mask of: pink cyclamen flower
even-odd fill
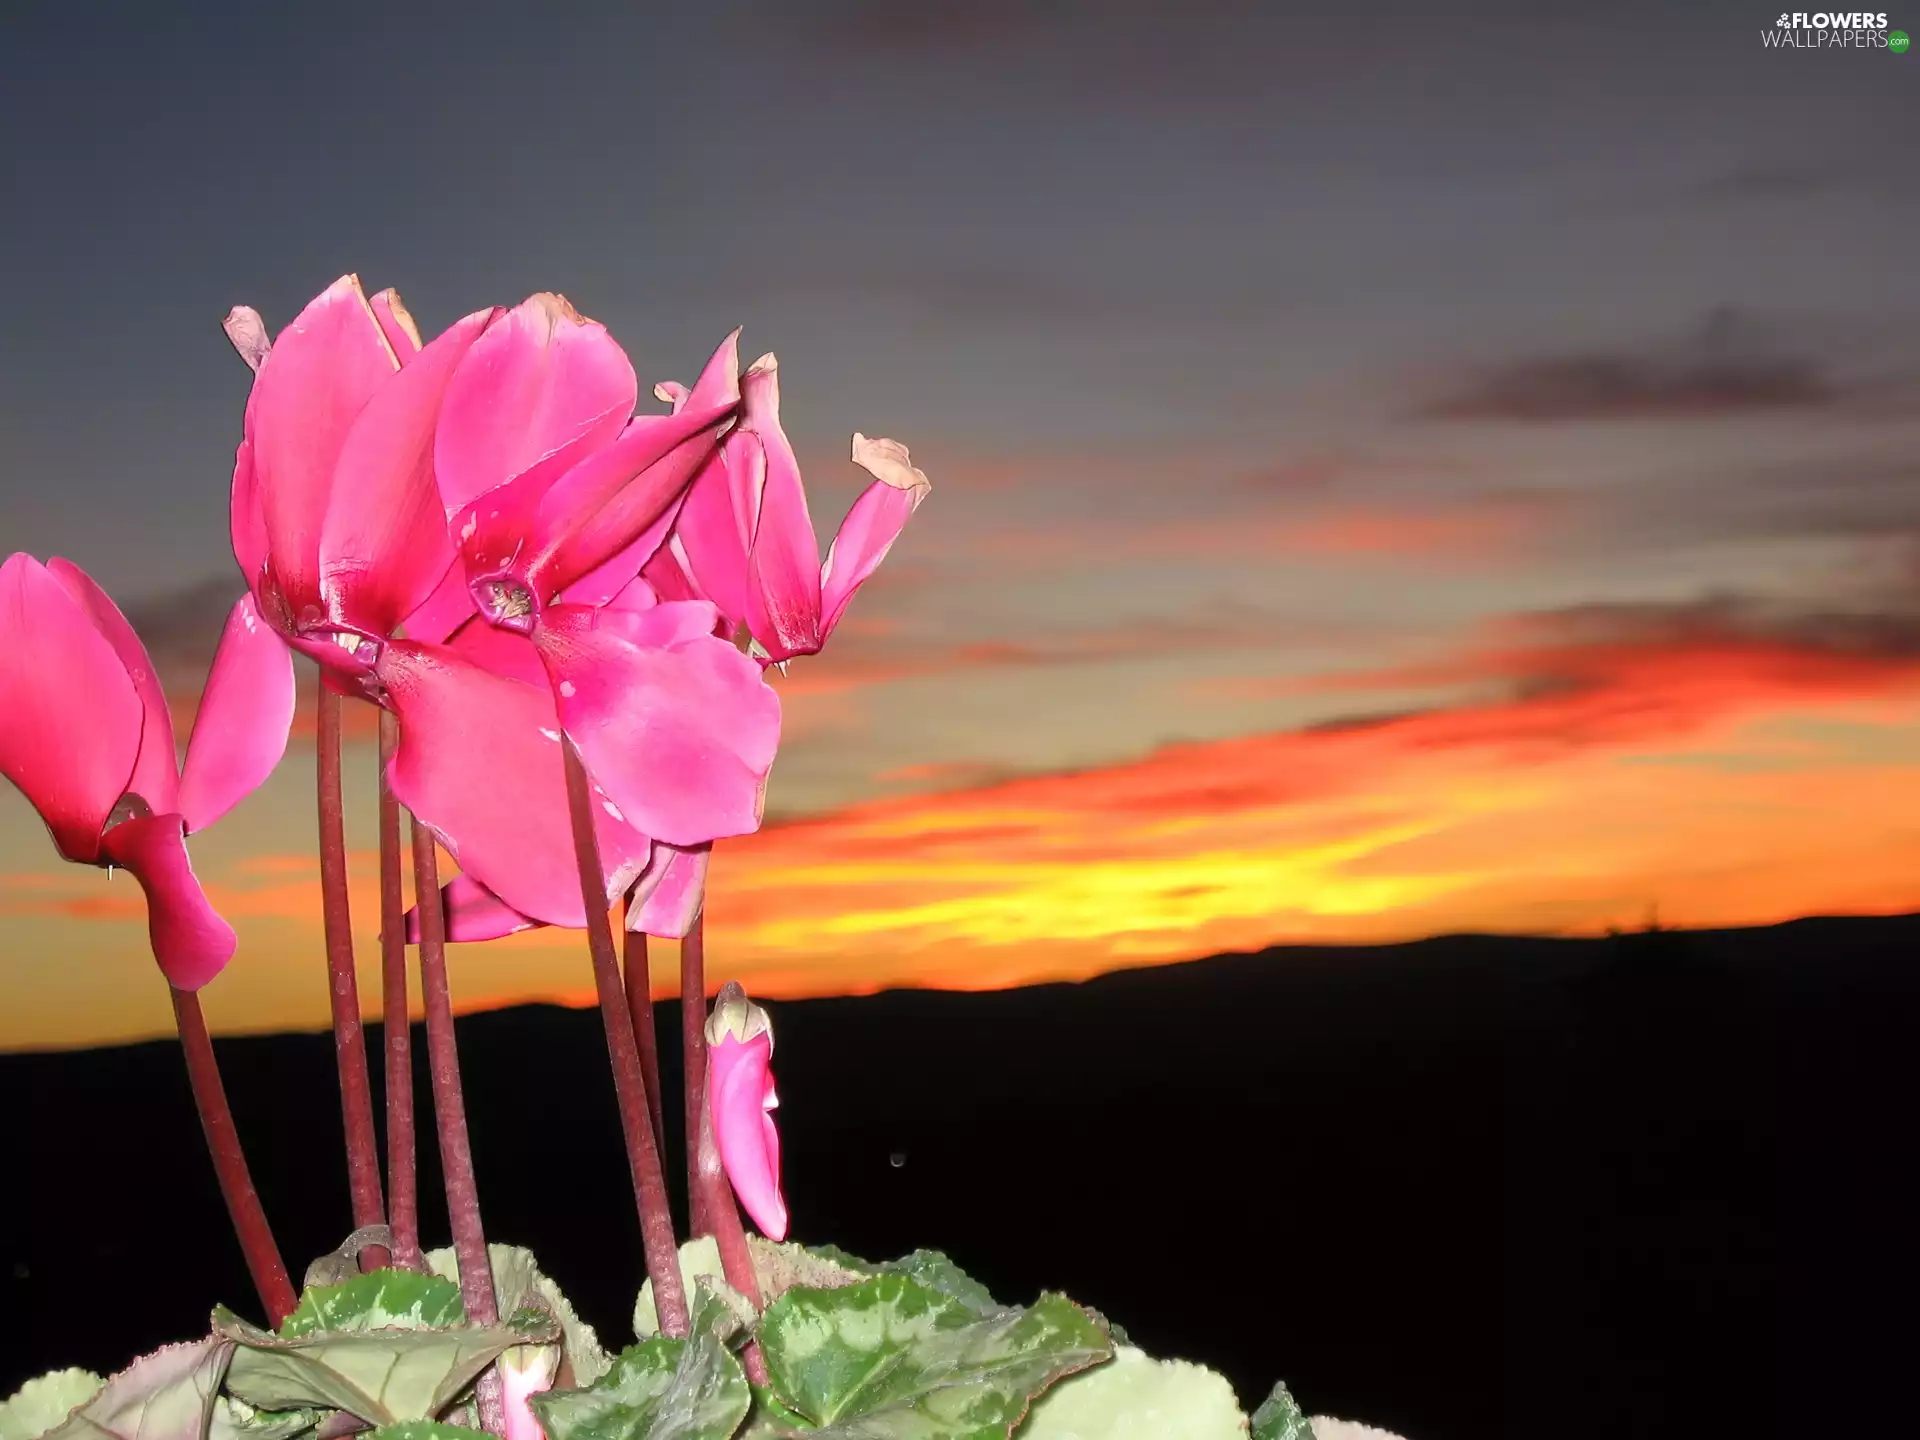
[[[648,868],[654,840],[694,845],[756,825],[779,718],[750,664],[722,642],[689,647],[686,617],[599,616],[609,566],[634,573],[652,545],[737,404],[727,397],[701,414],[631,416],[638,384],[621,349],[557,297],[537,296],[516,309],[474,312],[424,347],[397,297],[386,291],[369,301],[352,275],[328,287],[271,344],[257,313],[236,308],[226,330],[256,373],[233,479],[233,548],[262,613],[285,642],[320,662],[332,685],[393,709],[402,725],[390,776],[396,794],[460,861],[464,879],[532,921],[584,924],[558,747],[563,722],[594,768],[608,887],[616,895]],[[713,763],[688,766],[694,745]]]
[[[819,651],[838,623],[856,591],[873,574],[915,510],[932,490],[927,475],[911,465],[906,445],[854,434],[851,458],[875,477],[848,513],[821,562],[798,463],[780,422],[777,359],[768,353],[740,376],[741,422],[691,488],[668,541],[647,573],[664,595],[684,584],[686,592],[713,600],[731,625],[745,625],[755,643],[756,654],[772,663]],[[676,384],[662,385],[656,393],[677,406],[699,405],[706,377],[690,391]]]
[[[201,701],[182,771],[165,695],[145,647],[112,600],[78,567],[58,557],[44,565],[18,552],[0,566],[0,771],[22,791],[44,820],[61,855],[72,862],[128,869],[147,895],[151,949],[166,979],[179,990],[196,990],[216,976],[235,952],[235,932],[213,909],[191,867],[184,836],[212,823],[266,779],[283,754],[295,701],[289,653],[262,623],[250,596],[231,611]]]
[[[691,398],[667,415],[632,415],[639,389],[629,360],[603,326],[582,317],[559,296],[536,294],[478,340],[449,387],[435,442],[435,471],[473,606],[488,625],[527,638],[551,686],[561,725],[614,810],[654,840],[686,848],[758,828],[779,730],[779,703],[750,661],[717,635],[718,620],[709,604],[663,603],[636,576],[663,538],[689,485],[711,457],[739,408],[732,338],[714,354]]]
[[[255,372],[232,484],[231,525],[234,552],[260,613],[285,641],[317,661],[341,684],[378,699],[375,671],[388,641],[433,595],[454,559],[434,481],[433,441],[444,396],[460,361],[502,313],[491,309],[466,316],[425,347],[397,295],[387,290],[370,301],[350,274],[316,297],[271,345],[257,312],[238,306],[225,321],[229,336]]]
[[[715,1142],[728,1180],[753,1223],[772,1241],[784,1240],[789,1216],[780,1183],[780,1149],[778,1132],[770,1112],[778,1105],[770,1069],[773,1039],[767,1012],[749,1000],[737,982],[729,982],[719,993],[707,1023],[708,1065],[706,1096]]]

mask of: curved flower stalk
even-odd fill
[[[46,565],[18,552],[0,566],[0,768],[41,815],[64,859],[132,871],[147,896],[151,950],[170,988],[196,1105],[227,1208],[264,1307],[276,1325],[296,1300],[245,1162],[196,993],[219,973],[235,953],[235,932],[212,907],[191,867],[184,837],[211,824],[266,779],[283,754],[295,696],[291,660],[261,623],[250,597],[234,606],[220,641],[181,769],[166,698],[145,647],[113,601],[79,567],[57,557]]]

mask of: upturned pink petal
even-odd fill
[[[282,332],[260,365],[249,404],[247,439],[251,442],[257,492],[268,543],[271,583],[292,622],[307,623],[322,615],[319,550],[335,469],[350,430],[370,399],[392,377],[398,364],[355,276],[348,275],[320,295]]]
[[[686,846],[753,831],[759,826],[767,776],[778,744],[780,704],[752,660],[711,634],[712,607],[685,601],[638,613],[570,606],[550,607],[536,636],[561,716],[596,781],[630,822],[655,839]]]
[[[262,620],[251,595],[239,600],[229,614],[196,714],[180,782],[178,807],[188,833],[206,828],[265,781],[285,754],[295,707],[295,677],[290,649]]]
[[[402,302],[397,290],[390,288],[374,294],[369,303],[384,337],[403,366],[422,349],[422,340],[415,321]]]
[[[623,429],[637,402],[637,382],[625,354],[602,325],[583,318],[559,295],[537,293],[502,317],[470,351],[447,390],[435,450],[438,483],[448,515],[538,464],[558,456],[571,462],[611,442]]]
[[[144,715],[139,753],[126,789],[140,798],[151,813],[169,813],[178,809],[179,769],[170,714],[164,690],[145,646],[112,599],[81,568],[58,556],[47,563],[47,571],[66,589],[117,655],[140,700]]]
[[[636,884],[634,894],[638,904],[628,912],[627,929],[663,938],[684,938],[701,911],[712,846],[680,847],[657,841],[649,863]]]
[[[770,353],[754,363],[742,380],[742,427],[759,436],[765,452],[765,476],[751,536],[748,560],[748,627],[774,662],[817,651],[822,643],[820,558],[797,460],[780,423],[777,360]]]
[[[236,949],[235,931],[213,909],[193,871],[185,845],[183,821],[177,813],[129,819],[107,831],[101,846],[103,857],[131,872],[147,895],[150,943],[155,958],[170,984],[182,990],[197,990],[219,974]]]
[[[98,858],[102,827],[128,786],[140,751],[145,709],[123,663],[86,612],[60,582],[32,557],[17,552],[0,567],[0,644],[7,660],[0,667],[0,771],[21,790],[47,825],[60,852],[70,860],[90,863]]]
[[[499,312],[481,311],[464,317],[426,346],[372,395],[344,438],[333,474],[318,547],[321,592],[329,617],[335,624],[377,636],[387,635],[430,597],[454,559],[434,472],[434,440],[443,397],[457,367]]]
[[[709,1081],[707,1089],[716,1146],[729,1181],[752,1222],[768,1238],[777,1242],[785,1238],[789,1218],[780,1183],[779,1137],[770,1112],[777,1104],[770,1068],[772,1034],[764,1032],[746,1041],[728,1033],[709,1046]]]
[[[611,559],[568,585],[557,597],[560,603],[594,606],[609,603],[636,584],[642,583],[638,578],[645,565],[668,540],[679,511],[677,500],[634,542]],[[652,604],[654,598],[649,587],[647,603]]]
[[[718,455],[708,462],[688,492],[675,525],[676,556],[690,581],[735,625],[745,624],[748,616],[748,556],[753,522],[765,484],[766,461],[763,443],[752,431],[735,430],[723,441]]]
[[[389,772],[395,793],[445,844],[466,874],[525,916],[556,925],[581,928],[586,922],[573,848],[557,717],[549,688],[490,672],[449,646],[395,640],[383,651],[378,673],[400,722],[400,743]],[[648,859],[648,839],[617,815],[605,795],[597,792],[595,817],[610,901],[635,880]]]
[[[821,636],[830,636],[858,588],[875,572],[912,514],[931,491],[931,482],[924,473],[910,464],[908,447],[890,439],[870,439],[856,432],[852,444],[852,460],[877,477],[854,503],[830,546],[822,569]]]
[[[515,910],[469,875],[462,872],[441,888],[441,899],[445,939],[451,942],[483,942],[540,926],[544,923]],[[419,940],[419,916],[417,906],[407,910],[406,921],[408,943],[417,944]]]
[[[243,440],[238,448],[230,493],[230,535],[232,548],[243,577],[252,592],[258,594],[263,578],[269,553],[269,543],[259,495],[251,442]]]
[[[717,447],[722,427],[732,419],[731,408],[697,409],[690,406],[676,415],[636,417],[615,443],[585,459],[545,493],[528,537],[526,558],[519,570],[541,597],[552,596],[631,545],[676,506]]]

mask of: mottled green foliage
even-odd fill
[[[370,1440],[492,1440],[485,1433],[461,1426],[428,1420],[416,1420],[378,1428],[370,1432]]]
[[[523,1311],[502,1324],[480,1328],[317,1330],[296,1336],[280,1336],[256,1328],[221,1308],[214,1315],[215,1335],[239,1343],[226,1381],[230,1392],[250,1404],[268,1410],[313,1407],[344,1410],[377,1427],[436,1416],[505,1350],[519,1344],[558,1344],[559,1326],[549,1315]]]
[[[1277,1383],[1270,1394],[1252,1416],[1252,1434],[1255,1440],[1313,1440],[1313,1433],[1307,1417],[1292,1396],[1284,1383]]]
[[[728,1305],[703,1285],[695,1292],[691,1333],[686,1341],[659,1336],[625,1350],[595,1384],[585,1389],[546,1392],[531,1397],[531,1404],[549,1440],[728,1440],[747,1416],[752,1397],[743,1369],[726,1342],[741,1328]]]
[[[584,1323],[556,1283],[539,1271],[532,1252],[522,1247],[494,1243],[488,1247],[490,1262],[500,1313],[509,1315],[527,1307],[551,1311],[561,1326],[565,1356],[575,1384],[588,1385],[604,1374],[612,1362],[592,1326]],[[425,1259],[433,1273],[453,1282],[458,1280],[457,1258],[451,1247],[426,1253]]]
[[[322,1332],[362,1332],[389,1329],[444,1329],[463,1324],[466,1317],[458,1285],[439,1277],[392,1269],[381,1269],[357,1276],[342,1283],[310,1287],[303,1292],[295,1309],[285,1318],[277,1334],[286,1339]]]
[[[759,1333],[778,1400],[836,1440],[869,1437],[915,1440],[1005,1440],[1032,1400],[1057,1379],[1111,1357],[1112,1344],[1087,1314],[1059,1296],[1046,1296],[1028,1310],[981,1316],[956,1299],[901,1275],[881,1274],[847,1287],[828,1290],[794,1288],[768,1308]]]
[[[1249,1427],[1231,1385],[1223,1376],[1192,1363],[1154,1360],[1136,1348],[1122,1346],[1111,1363],[1063,1379],[1036,1401],[1015,1440],[1073,1440],[1097,1436],[1104,1440],[1245,1440]]]
[[[810,1433],[814,1430],[805,1418],[781,1403],[770,1387],[752,1386],[752,1407],[746,1425],[739,1433],[737,1440],[783,1440],[796,1434]]]
[[[293,1440],[315,1429],[331,1411],[310,1408],[272,1411],[258,1409],[230,1395],[222,1395],[213,1410],[207,1440]]]
[[[99,1375],[80,1369],[67,1369],[49,1373],[28,1381],[0,1407],[0,1440],[33,1440],[65,1421],[72,1411],[93,1398],[106,1384]]]
[[[207,1431],[214,1402],[233,1347],[217,1336],[205,1340],[165,1347],[142,1358],[109,1379],[92,1398],[46,1434],[49,1440],[180,1440],[201,1440]]]
[[[678,1256],[684,1291],[691,1298],[702,1287],[729,1309],[741,1325],[750,1325],[756,1318],[751,1303],[726,1283],[716,1240],[709,1236],[695,1238],[679,1247]],[[660,1330],[651,1279],[644,1283],[636,1299],[633,1322],[635,1337],[642,1340],[658,1335]]]
[[[910,1254],[879,1266],[878,1273],[902,1275],[929,1289],[953,1298],[978,1315],[1005,1314],[1009,1307],[1003,1306],[980,1284],[969,1276],[942,1251],[918,1248]]]

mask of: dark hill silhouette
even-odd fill
[[[1905,1311],[1919,1275],[1920,918],[1808,920],[1745,932],[1656,931],[1595,941],[1461,936],[1379,948],[1286,948],[1002,993],[913,992],[776,1004],[777,1070],[795,1235],[876,1256],[940,1246],[1009,1300],[1060,1287],[1116,1318],[1150,1351],[1204,1360],[1228,1373],[1249,1405],[1282,1374],[1311,1408],[1391,1426],[1417,1440],[1806,1434],[1814,1415],[1904,1430]],[[56,1363],[108,1369],[160,1341],[201,1332],[213,1301],[253,1305],[202,1151],[176,1048],[154,1044],[80,1053],[0,1056],[7,1162],[0,1189],[1,1391]],[[624,1339],[639,1250],[596,1013],[530,1006],[462,1019],[460,1031],[485,1218],[492,1238],[531,1244],[591,1321]],[[349,1228],[328,1037],[289,1036],[220,1042],[239,1123],[291,1266],[332,1247]],[[428,1206],[428,1239],[443,1240],[446,1221]],[[428,1138],[422,1192],[438,1184]]]

